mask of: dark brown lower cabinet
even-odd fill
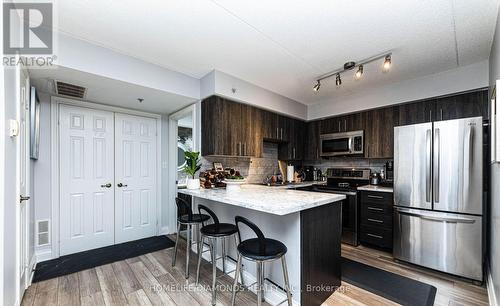
[[[360,243],[375,246],[386,249],[392,249],[393,241],[393,194],[388,192],[381,192],[361,191],[360,210]]]

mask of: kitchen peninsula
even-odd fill
[[[258,225],[266,237],[277,239],[284,243],[288,249],[286,256],[288,265],[288,271],[294,303],[302,305],[319,305],[331,295],[341,284],[341,233],[342,229],[341,208],[345,195],[299,191],[287,188],[252,185],[243,185],[240,190],[228,191],[224,189],[200,189],[196,190],[180,189],[179,193],[192,196],[193,200],[193,210],[197,211],[197,205],[202,204],[214,210],[221,222],[227,222],[234,223],[234,216],[239,215],[245,217]],[[284,284],[280,262],[266,263],[265,276],[268,285],[273,283],[284,289]],[[256,269],[254,264],[244,261],[243,269],[246,285],[255,282]],[[272,304],[281,301],[284,296],[282,292],[274,290],[266,290],[265,295],[266,300]],[[236,249],[234,244],[229,244],[229,257],[236,258]],[[250,233],[246,228],[242,228],[242,239],[250,239]]]

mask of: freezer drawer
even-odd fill
[[[394,212],[394,233],[393,256],[398,259],[437,270],[472,279],[482,281],[483,277],[482,270],[482,217],[437,212],[395,207]]]

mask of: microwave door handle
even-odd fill
[[[348,144],[349,149],[349,153],[352,153],[354,151],[353,148],[353,138],[351,137],[349,137]]]

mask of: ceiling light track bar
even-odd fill
[[[348,68],[344,68],[345,66],[336,70],[332,71],[317,78],[316,79],[317,81],[321,81],[325,79],[329,78],[338,74],[345,73],[343,72],[351,70],[355,67],[358,66],[358,67],[375,61],[381,59],[389,57],[393,56],[392,55],[392,51],[388,52],[387,52],[376,55],[362,60],[358,62],[354,62],[353,66]]]

